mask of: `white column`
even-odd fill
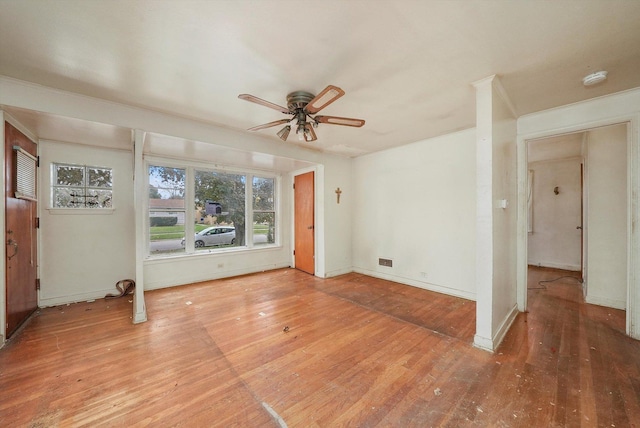
[[[516,185],[516,112],[498,78],[494,75],[475,83],[476,93],[476,271],[476,334],[474,338],[474,345],[485,350],[494,351],[499,345],[517,315],[516,294],[516,274],[517,258],[515,253],[517,232],[516,211],[517,190]]]
[[[144,131],[136,129],[134,133],[134,205],[136,257],[136,284],[134,297],[133,314],[133,322],[135,324],[147,321],[146,308],[144,298],[144,267],[143,263],[145,255],[145,241],[144,220],[146,215],[145,204],[147,192],[146,189],[146,172],[144,168],[143,156],[144,140],[145,135]]]
[[[476,333],[474,339],[474,345],[480,348],[493,351],[492,331],[493,307],[493,185],[493,175],[492,160],[493,156],[492,127],[492,83],[495,75],[474,83],[476,90],[476,297]]]

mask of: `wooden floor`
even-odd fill
[[[135,426],[236,427],[357,427],[495,426],[500,427],[594,426],[619,427],[640,425],[640,343],[624,336],[624,312],[582,303],[580,283],[570,279],[539,285],[540,280],[561,277],[565,272],[540,269],[530,271],[529,314],[520,314],[499,350],[494,355],[471,346],[475,325],[475,303],[356,274],[323,280],[292,269],[287,269],[145,293],[149,322],[131,325],[131,304],[126,298],[42,309],[0,353],[0,427]]]

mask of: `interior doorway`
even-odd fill
[[[528,265],[577,272],[582,276],[583,266],[583,212],[582,208],[584,195],[582,175],[585,152],[585,132],[571,134],[529,141],[527,145],[528,163]]]
[[[531,195],[527,203],[527,232],[526,236],[527,266],[546,267],[579,273],[583,281],[583,294],[586,302],[617,309],[626,309],[628,286],[628,258],[630,230],[630,219],[628,181],[628,123],[623,123],[595,128],[573,133],[526,141],[528,174],[526,183]]]

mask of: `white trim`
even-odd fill
[[[491,352],[494,352],[494,345],[492,339],[481,336],[477,334],[474,337],[473,346],[480,349]]]
[[[317,164],[310,167],[290,172],[291,182],[290,194],[291,200],[291,240],[292,244],[291,259],[291,266],[295,268],[295,257],[293,253],[295,249],[295,192],[293,185],[295,182],[295,177],[309,172],[314,172],[314,270],[314,275],[318,277],[325,278],[324,238],[319,238],[324,236],[324,170],[323,165]]]
[[[110,215],[115,212],[115,208],[94,208],[96,209],[88,208],[43,208],[47,211],[52,215]]]
[[[587,295],[585,299],[586,303],[595,305],[617,309],[622,310],[626,310],[626,303],[624,300],[616,299],[612,299],[605,297],[601,297],[597,296]]]
[[[13,126],[19,131],[32,141],[33,143],[38,144],[38,138],[36,135],[23,125],[16,119],[11,116],[8,112],[4,112],[4,120]],[[4,145],[4,139],[3,142]],[[3,126],[4,128],[4,123]]]
[[[517,149],[518,153],[517,169],[518,175],[517,262],[517,296],[519,310],[526,311],[527,305],[526,291],[527,287],[527,200],[521,195],[526,195],[526,175],[528,170],[526,144],[529,140],[571,133],[584,132],[600,127],[627,123],[628,131],[628,181],[629,185],[628,206],[628,227],[629,235],[627,273],[626,331],[629,336],[640,340],[640,273],[637,272],[640,267],[640,228],[631,226],[640,222],[640,162],[637,158],[640,154],[640,134],[639,130],[640,114],[628,112],[631,106],[637,105],[640,100],[640,90],[635,89],[620,93],[561,107],[543,112],[521,117],[518,121]],[[581,118],[573,122],[566,123],[564,112],[570,108],[579,110],[568,116]],[[602,118],[596,117],[600,111],[615,111],[620,114]],[[595,102],[603,105],[594,106]]]
[[[354,272],[377,278],[386,280],[419,288],[426,290],[464,299],[472,301],[476,301],[476,294],[459,289],[417,280],[399,275],[387,274],[369,269],[359,268],[355,267],[352,272]]]
[[[517,305],[514,305],[510,312],[508,313],[492,338],[487,338],[476,334],[474,337],[474,341],[473,346],[490,352],[495,352],[498,348],[515,320],[519,312]]]
[[[529,260],[527,264],[530,266],[542,267],[556,269],[580,272],[582,267],[579,265],[567,264],[550,262],[540,261],[533,261]]]

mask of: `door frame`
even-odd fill
[[[627,245],[627,291],[626,314],[626,333],[633,338],[640,339],[640,285],[640,251],[640,228],[633,229],[631,224],[637,224],[640,219],[639,201],[637,199],[640,195],[640,148],[639,115],[625,115],[607,119],[587,121],[565,127],[518,135],[517,140],[518,213],[517,220],[517,303],[519,312],[527,312],[527,253],[528,233],[527,229],[528,213],[527,200],[528,168],[527,141],[542,138],[588,131],[600,127],[623,124],[627,125],[627,180],[628,184],[627,195],[627,228],[629,239]]]
[[[6,304],[6,277],[5,273],[6,269],[6,245],[0,245],[0,271],[3,273],[0,276],[0,348],[3,347],[6,341],[6,327],[7,323]],[[37,149],[39,152],[38,139],[35,134],[28,129],[5,111],[0,109],[0,138],[4,145],[5,138],[5,130],[4,121],[8,122],[36,144]],[[2,223],[2,230],[1,234],[3,242],[7,242],[5,210],[6,208],[4,194],[0,201],[0,220]],[[37,255],[36,278],[40,277],[39,267],[40,253],[40,239],[39,230],[36,229]],[[40,176],[38,172],[36,179],[37,183],[36,187],[38,199],[40,195]],[[0,176],[0,185],[2,189],[6,189],[5,182],[5,175],[3,172]],[[4,151],[3,149],[0,160],[2,163],[2,171],[4,171],[4,164],[5,160]],[[40,204],[38,204],[36,216],[40,216]],[[37,295],[39,305],[40,294],[38,290]]]
[[[325,230],[324,219],[325,200],[324,195],[324,165],[317,164],[307,168],[297,170],[290,172],[289,178],[291,183],[289,188],[291,204],[290,205],[290,213],[291,223],[290,227],[291,241],[291,266],[295,268],[295,257],[293,254],[295,239],[295,216],[294,195],[293,185],[295,176],[310,172],[314,172],[314,234],[315,277],[325,278],[325,249],[324,234]]]

